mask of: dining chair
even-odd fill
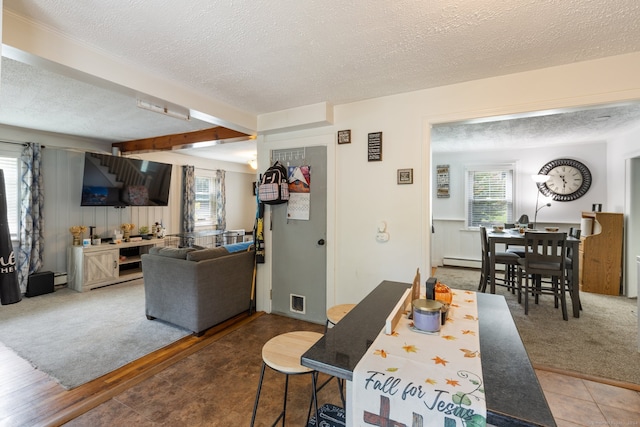
[[[495,264],[504,264],[505,272],[504,278],[500,279],[496,278],[495,285],[503,286],[515,293],[517,288],[515,269],[518,263],[519,256],[506,252],[495,252]],[[490,270],[491,257],[486,228],[480,225],[480,235],[482,255],[481,275],[478,290],[482,292],[485,292],[490,279]]]
[[[574,265],[573,261],[575,257],[580,256],[576,252],[571,245],[566,245],[565,270],[566,281],[567,289],[566,289],[569,295],[573,295],[573,286],[574,286],[572,278],[573,266]],[[578,239],[580,238],[581,230],[570,226],[568,236]],[[580,310],[582,310],[581,302],[579,301]]]
[[[540,295],[553,295],[555,308],[561,305],[563,320],[568,320],[566,297],[566,268],[565,264],[566,256],[566,233],[553,233],[525,232],[525,256],[519,260],[517,269],[518,283],[518,301],[521,302],[521,295],[524,294],[524,305],[525,315],[528,315],[529,303],[529,295],[534,296],[536,305],[538,304]],[[549,283],[542,280],[543,276],[551,279]],[[521,285],[524,276],[524,289]],[[529,284],[530,278],[532,282],[531,288]]]

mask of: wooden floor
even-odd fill
[[[163,370],[167,367],[196,352],[202,348],[239,328],[263,313],[256,313],[251,318],[246,314],[240,315],[209,330],[200,337],[188,336],[169,346],[152,353],[117,370],[71,390],[66,390],[46,374],[36,369],[0,342],[0,426],[59,426],[71,420]]]
[[[140,427],[153,426],[208,426],[249,425],[261,363],[260,350],[267,340],[281,333],[297,330],[323,331],[323,326],[275,315],[257,313],[250,317],[244,315],[218,326],[198,338],[190,336],[100,378],[71,390],[65,389],[0,343],[0,426],[59,426],[69,422],[69,427],[136,425]],[[640,393],[637,385],[607,384],[596,379],[580,378],[536,367],[536,372],[558,427],[640,425]],[[269,426],[281,409],[282,375],[271,373],[265,386],[258,413],[257,426]],[[304,425],[308,407],[308,379],[299,378],[299,383],[292,383],[287,415],[291,425]],[[331,386],[322,391],[321,402],[339,404],[338,388]]]

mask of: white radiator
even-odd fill
[[[470,259],[456,258],[448,257],[444,257],[442,263],[443,261],[443,266],[459,267],[474,268],[481,269],[482,265],[481,260]],[[504,264],[496,264],[496,270],[500,271],[504,271]]]

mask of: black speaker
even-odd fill
[[[27,297],[32,297],[40,295],[54,292],[54,273],[50,271],[44,271],[31,274],[28,279],[27,288],[25,295]]]

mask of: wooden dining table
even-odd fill
[[[518,229],[507,229],[502,232],[488,231],[487,235],[490,254],[490,266],[489,277],[490,293],[495,294],[495,279],[496,267],[495,256],[497,244],[504,244],[508,246],[525,246],[525,235],[520,233]],[[572,263],[570,272],[572,285],[570,294],[571,296],[573,317],[579,318],[580,314],[579,277],[579,249],[580,241],[581,240],[567,235],[566,244],[571,250],[572,257],[571,258]]]

